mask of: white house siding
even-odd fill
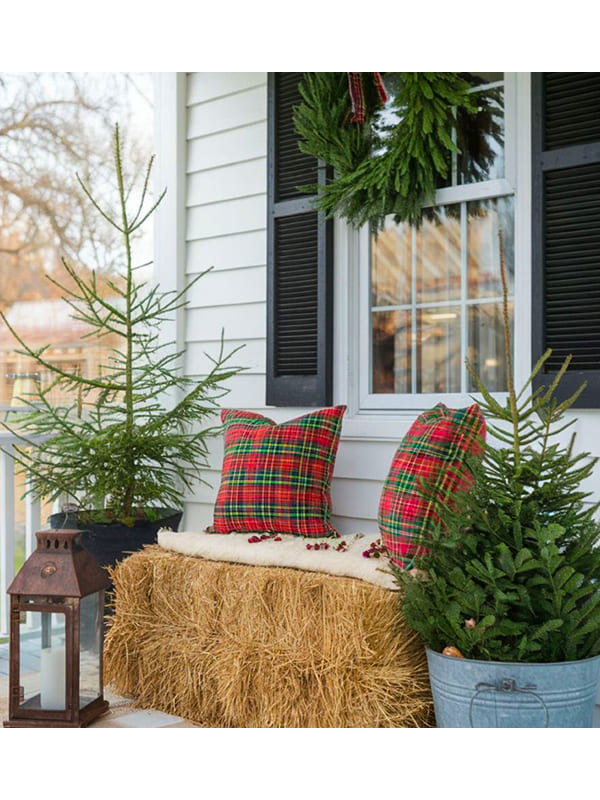
[[[185,151],[185,271],[189,279],[211,265],[215,269],[193,288],[183,322],[186,374],[193,376],[206,372],[205,352],[215,354],[223,327],[227,346],[245,345],[235,360],[247,370],[229,382],[231,393],[222,401],[224,406],[256,410],[280,422],[311,410],[303,408],[266,408],[265,401],[266,322],[266,268],[267,100],[266,73],[192,73],[186,76]],[[333,521],[341,532],[376,530],[376,515],[381,488],[397,445],[418,412],[414,410],[369,417],[346,418],[332,484]],[[340,298],[349,266],[342,243],[336,239],[336,331],[335,402],[353,403],[345,369],[340,364],[350,362],[345,332],[352,329],[341,317],[352,313]],[[210,523],[218,485],[223,451],[220,439],[211,446],[210,469],[202,475],[212,486],[200,485],[187,498],[184,524],[187,529],[201,529]],[[576,428],[580,445],[600,455],[600,412],[581,410]],[[522,305],[526,315],[520,319],[516,347],[517,373],[525,374],[529,355],[529,300]],[[517,221],[517,269],[529,269],[529,222],[524,212],[528,198]],[[600,492],[600,470],[587,488]],[[528,130],[518,141],[528,148]],[[523,118],[527,115],[528,101],[525,97]]]
[[[200,375],[206,370],[205,353],[215,354],[223,327],[227,346],[245,345],[234,361],[248,369],[230,382],[231,393],[222,401],[225,406],[252,409],[281,421],[312,410],[303,408],[266,408],[265,403],[266,322],[266,272],[267,98],[266,73],[191,73],[186,78],[186,243],[185,270],[189,279],[211,265],[215,269],[197,283],[191,293],[184,321],[185,370],[188,375]],[[348,439],[343,432],[332,485],[333,522],[343,531],[374,530],[380,489],[401,434],[399,426],[397,436],[388,441]],[[186,501],[185,527],[198,530],[210,523],[218,485],[223,452],[221,439],[211,445],[211,469],[202,475],[212,486],[199,485]]]

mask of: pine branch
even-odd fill
[[[220,397],[227,391],[224,384],[241,370],[230,363],[238,348],[226,353],[223,332],[218,356],[208,356],[211,368],[206,376],[195,380],[181,373],[182,353],[160,341],[156,326],[187,305],[187,293],[209,270],[205,270],[176,292],[161,292],[158,286],[148,288],[135,282],[131,248],[131,234],[155,211],[164,194],[144,213],[152,166],[150,161],[144,174],[141,194],[133,219],[129,218],[127,204],[133,200],[124,180],[119,129],[115,127],[114,158],[121,218],[120,224],[105,214],[89,188],[77,176],[85,195],[100,214],[122,233],[124,282],[120,285],[108,279],[100,286],[96,273],[80,273],[64,259],[63,266],[74,286],[51,278],[75,318],[91,328],[83,335],[99,342],[110,333],[118,337],[124,347],[112,347],[103,357],[96,376],[72,375],[46,357],[47,347],[34,350],[1,315],[22,350],[53,377],[52,382],[29,400],[11,430],[18,439],[17,449],[10,450],[20,467],[32,477],[28,493],[40,498],[64,495],[102,506],[109,497],[112,511],[120,519],[133,519],[136,509],[151,506],[181,505],[184,492],[203,479],[198,470],[207,466],[208,441],[221,427],[207,424],[215,415]],[[176,387],[186,394],[170,410],[163,403],[169,390]],[[55,391],[66,392],[70,399],[56,406],[51,402]]]

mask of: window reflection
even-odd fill
[[[468,349],[467,356],[475,371],[481,378],[488,391],[507,391],[507,365],[504,353],[504,335],[501,303],[487,303],[479,305],[474,305],[469,308],[468,333]],[[476,386],[469,374],[468,391],[476,391]],[[509,321],[512,328],[513,322],[513,303],[509,307]]]
[[[412,355],[411,340],[412,336],[411,315],[410,311],[391,311],[389,312],[374,312],[373,317],[372,340],[372,360],[373,364],[372,381],[372,392],[377,394],[392,393],[410,393],[412,378]]]
[[[371,241],[372,356],[371,391],[375,393],[453,393],[473,391],[474,387],[464,367],[465,357],[471,361],[491,391],[505,391],[507,374],[504,359],[499,232],[503,235],[509,298],[514,290],[513,197],[502,197],[438,207],[438,219],[425,221],[419,230],[395,224],[390,216],[383,231]]]
[[[396,225],[391,217],[387,217],[384,229],[377,235],[376,246],[372,248],[371,267],[371,290],[373,306],[405,305],[411,302],[412,229],[406,224]]]
[[[502,232],[507,270],[508,293],[512,295],[514,282],[513,199],[509,197],[472,202],[467,204],[467,243],[468,265],[468,298],[498,297],[502,295],[502,288],[500,274],[500,258],[499,233]]]
[[[440,307],[431,309],[417,311],[417,366],[417,392],[422,393],[452,393],[460,391],[461,377],[461,330],[460,309],[456,307]]]
[[[504,159],[504,92],[502,86],[496,86],[474,93],[473,97],[480,109],[477,114],[471,115],[459,110],[457,118],[457,142],[460,152],[458,159],[458,175],[460,183],[465,184],[500,178],[504,177],[505,172]]]
[[[416,277],[417,302],[440,302],[460,297],[461,288],[460,227],[460,209],[457,205],[448,214],[448,209],[443,207],[438,209],[438,217],[434,220],[425,220],[422,226],[417,232],[417,254]]]
[[[504,354],[499,234],[503,236],[509,298],[514,294],[514,197],[490,197],[497,192],[496,185],[473,187],[481,199],[465,199],[465,186],[505,178],[505,93],[503,72],[465,72],[460,75],[471,85],[473,98],[480,110],[473,116],[458,111],[455,136],[458,152],[448,158],[448,177],[437,188],[462,187],[461,201],[424,209],[424,220],[419,230],[396,224],[390,216],[381,232],[371,240],[371,273],[372,345],[371,392],[376,393],[464,393],[475,390],[464,364],[468,357],[491,391],[505,391],[507,375]],[[384,77],[390,99],[379,117],[380,132],[399,121],[398,110],[393,108],[393,99],[398,93],[401,74],[390,73]]]

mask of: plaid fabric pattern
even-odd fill
[[[409,568],[415,555],[426,551],[420,544],[435,521],[433,502],[421,496],[419,490],[424,483],[432,488],[432,494],[446,496],[451,492],[465,488],[468,483],[468,474],[464,465],[465,455],[481,453],[481,443],[485,437],[485,421],[478,405],[474,404],[468,408],[453,410],[440,403],[417,418],[403,439],[395,455],[381,494],[378,516],[378,522],[383,541],[393,562],[403,569]]]
[[[288,533],[314,537],[338,535],[330,520],[330,483],[339,441],[342,420],[346,405],[317,411],[280,424],[255,413],[237,410],[224,410],[220,416],[225,426],[225,449],[221,482],[215,506],[213,528],[216,533],[239,531]]]
[[[370,73],[352,72],[348,72],[348,85],[352,110],[352,114],[350,117],[350,123],[364,123],[366,114],[366,106],[364,84],[364,75],[371,75],[377,94],[380,104],[383,105],[387,102],[388,96],[384,86],[383,81],[379,72]]]

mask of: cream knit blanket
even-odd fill
[[[186,555],[200,557],[211,560],[263,566],[286,567],[360,579],[396,592],[398,587],[391,573],[387,558],[365,558],[362,551],[368,550],[370,544],[380,538],[378,534],[354,534],[337,539],[321,539],[315,540],[282,534],[279,542],[271,538],[252,543],[247,540],[256,534],[246,533],[217,534],[204,532],[175,532],[164,529],[158,532],[158,544],[165,549]],[[330,549],[307,549],[307,543],[314,546],[315,542],[328,542]],[[348,548],[342,552],[333,549],[340,541],[345,541]]]

